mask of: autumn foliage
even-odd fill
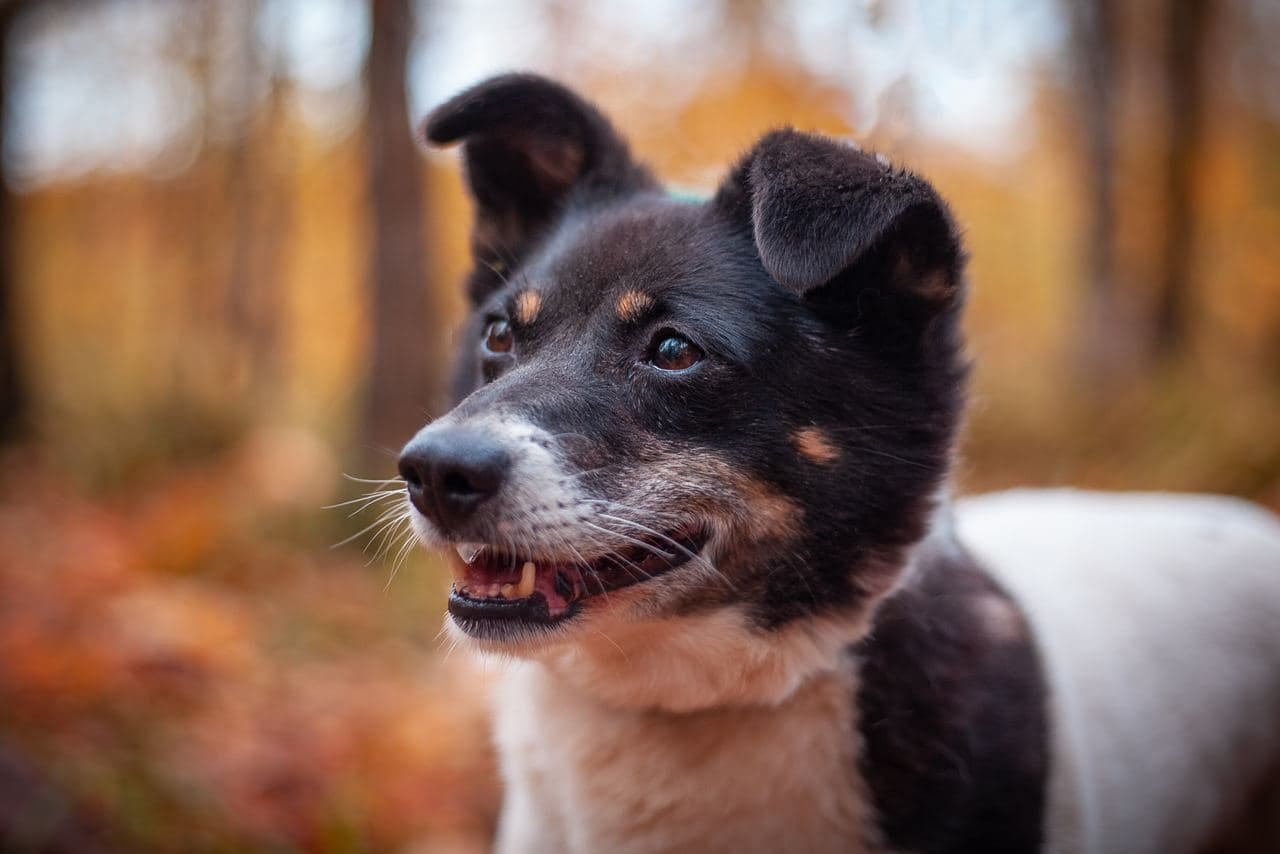
[[[106,81],[117,59],[188,80],[192,119],[174,144],[148,160],[125,148],[78,170],[41,172],[7,149],[0,226],[0,345],[22,396],[0,395],[0,847],[9,850],[479,851],[488,843],[499,800],[482,697],[500,665],[479,666],[439,637],[447,580],[438,561],[375,522],[391,500],[326,509],[377,487],[342,477],[388,478],[404,423],[387,431],[371,401],[393,399],[403,423],[441,411],[462,300],[470,211],[453,153],[424,153],[409,182],[374,170],[386,140],[412,146],[408,113],[371,124],[365,108],[396,109],[406,94],[368,88],[440,73],[452,47],[476,37],[499,68],[516,47],[599,102],[657,172],[682,189],[706,192],[758,135],[780,123],[853,137],[929,177],[953,206],[971,256],[968,328],[977,371],[957,487],[964,492],[1026,483],[1228,492],[1280,509],[1280,115],[1279,21],[1259,4],[1227,3],[1204,27],[1197,103],[1168,96],[1164,39],[1169,0],[1134,3],[1099,42],[1081,42],[1061,4],[1043,7],[1044,19],[988,20],[988,37],[1018,32],[1039,46],[1014,73],[1029,95],[1015,121],[984,145],[921,129],[948,89],[929,90],[943,45],[924,40],[903,53],[904,72],[886,83],[818,66],[787,23],[825,16],[848,32],[840,71],[871,55],[891,59],[895,14],[916,11],[921,32],[934,32],[914,4],[724,3],[669,27],[609,18],[602,5],[544,1],[502,7],[546,44],[493,15],[468,18],[449,4],[417,4],[416,41],[393,40],[404,68],[369,74],[367,54],[338,82],[317,92],[289,63],[272,3],[71,4],[21,0],[0,5],[6,56],[5,145],[59,105],[40,76],[78,58]],[[1098,124],[1074,69],[1085,50],[1110,50],[1112,247],[1105,317],[1090,304],[1097,195],[1086,138]],[[1189,325],[1173,348],[1158,346],[1172,220],[1191,235],[1181,247]],[[377,343],[385,353],[424,353],[411,400],[372,367]],[[344,11],[340,33],[412,3],[292,4]],[[1167,121],[1166,110],[1196,109],[1197,121]],[[425,307],[407,322],[386,313],[404,305]],[[696,50],[677,41],[688,27],[702,35]],[[392,241],[385,230],[407,221],[413,230]],[[410,299],[386,301],[385,294],[417,286]],[[1173,146],[1171,128],[1195,131]],[[1170,198],[1194,201],[1172,216]],[[315,123],[321,106],[341,118]],[[405,276],[396,256],[422,268]],[[404,198],[421,210],[397,217]]]

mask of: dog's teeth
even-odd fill
[[[525,598],[531,595],[534,591],[536,576],[536,565],[533,561],[528,561],[523,564],[521,579],[516,589],[519,598]]]
[[[500,586],[500,594],[505,599],[513,599],[517,598],[517,594],[515,585],[509,583],[505,583]]]
[[[490,585],[488,589],[488,598],[497,598],[500,594],[500,584],[495,582]]]
[[[485,546],[480,543],[475,543],[462,542],[455,544],[455,549],[459,556],[465,563],[469,564],[473,562],[478,554]]]

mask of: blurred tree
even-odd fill
[[[373,292],[372,331],[373,356],[362,439],[378,450],[398,449],[422,423],[429,408],[436,406],[442,387],[443,340],[437,290],[428,280],[425,248],[426,214],[420,154],[409,130],[406,91],[407,58],[414,28],[410,0],[371,0],[371,41],[366,71],[369,185],[373,216],[371,271]]]
[[[1163,168],[1163,176],[1167,215],[1159,254],[1158,293],[1153,333],[1154,354],[1165,359],[1177,355],[1185,346],[1189,331],[1187,312],[1193,274],[1195,226],[1194,182],[1204,135],[1205,97],[1205,70],[1212,23],[1212,4],[1206,0],[1169,0],[1166,11],[1163,81],[1168,136]]]
[[[26,383],[22,372],[15,303],[16,275],[14,268],[14,200],[12,191],[3,173],[8,111],[6,97],[11,81],[7,79],[13,25],[20,11],[27,3],[22,0],[0,0],[0,441],[8,441],[20,436],[26,426],[27,404]]]
[[[1086,379],[1094,384],[1106,382],[1115,377],[1126,354],[1122,344],[1128,339],[1120,318],[1115,243],[1116,228],[1114,165],[1116,150],[1115,118],[1118,69],[1118,40],[1117,11],[1108,0],[1083,0],[1067,4],[1071,22],[1070,59],[1078,86],[1084,145],[1088,224],[1086,234],[1088,266],[1080,342],[1080,362]]]
[[[227,321],[233,342],[249,357],[251,390],[258,400],[278,390],[282,288],[280,272],[280,256],[290,230],[292,194],[282,179],[285,161],[281,151],[281,127],[285,123],[286,79],[279,50],[266,57],[257,32],[262,3],[258,0],[248,0],[239,10],[237,49],[237,97],[243,118],[229,152],[228,174],[234,215],[231,267],[226,298]],[[262,106],[257,105],[258,83],[265,78],[267,89]]]

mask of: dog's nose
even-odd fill
[[[501,444],[478,430],[454,427],[423,431],[404,448],[399,461],[399,471],[406,482],[411,501],[424,515],[448,530],[453,530],[466,521],[482,503],[500,491],[510,464],[509,456]]]

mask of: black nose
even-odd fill
[[[406,482],[411,501],[423,514],[447,530],[454,530],[468,519],[481,504],[500,490],[509,466],[509,457],[502,445],[481,431],[458,427],[425,429],[404,448],[399,461],[399,471]]]

